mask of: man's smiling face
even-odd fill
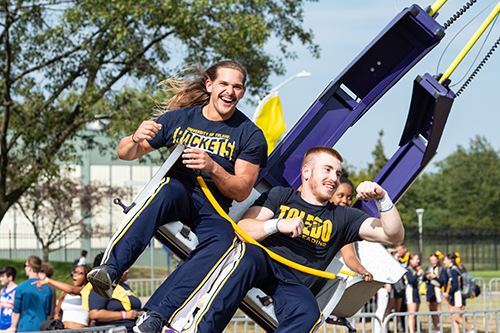
[[[207,91],[211,94],[207,112],[208,110],[207,118],[211,120],[226,120],[230,118],[234,112],[238,103],[243,97],[245,93],[244,80],[243,74],[238,70],[227,68],[220,68],[217,73],[217,77],[214,81],[207,80],[206,85]]]

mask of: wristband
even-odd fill
[[[49,283],[49,279],[47,276],[44,280],[45,284],[48,284]]]
[[[122,317],[125,321],[126,317],[126,312],[125,311],[121,311],[122,315]]]
[[[139,144],[139,142],[135,141],[134,138],[135,133],[131,135],[131,139],[135,144]]]
[[[384,212],[386,212],[392,209],[393,207],[393,203],[389,196],[387,192],[386,191],[384,195],[382,198],[374,200],[377,206],[379,211],[383,213]]]
[[[267,235],[271,235],[279,231],[278,228],[278,224],[281,219],[279,218],[277,219],[273,219],[269,220],[264,223],[264,231],[265,231]]]

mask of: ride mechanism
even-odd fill
[[[425,10],[415,4],[401,11],[337,77],[331,81],[300,119],[269,156],[268,166],[260,171],[259,177],[251,196],[242,203],[234,203],[226,219],[237,221],[259,194],[275,186],[299,188],[301,162],[305,152],[313,146],[334,146],[344,133],[360,119],[365,113],[419,61],[433,49],[445,37],[445,29],[477,1],[471,0],[443,25],[436,21],[438,11],[448,1],[439,0]],[[449,77],[487,28],[500,13],[500,1],[444,74],[431,75],[427,73],[419,76],[414,80],[413,93],[406,123],[400,140],[398,149],[373,181],[383,186],[395,204],[434,157],[454,100],[467,86],[500,43],[500,37],[456,95],[449,87]],[[330,279],[316,297],[323,313],[323,322],[346,325],[350,331],[356,331],[345,318],[354,315],[376,292],[384,283],[395,283],[405,272],[381,245],[362,241],[357,244],[357,253],[361,262],[374,276],[374,282],[366,283],[363,278],[349,271],[338,254],[325,272],[309,272]],[[239,308],[269,333],[274,331],[278,325],[271,298],[255,287],[250,291]],[[154,236],[181,259],[185,260],[197,243],[196,235],[180,222],[171,222],[161,227]],[[125,213],[132,214],[135,205],[145,199],[181,154],[184,147],[179,145],[131,205],[127,207],[116,198],[115,202],[123,207]],[[380,216],[373,200],[369,201],[358,200],[354,206],[375,217]],[[184,327],[173,324],[173,328],[180,333]],[[307,272],[307,267],[293,267]],[[284,258],[272,257],[279,261]]]

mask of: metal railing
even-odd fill
[[[479,324],[483,332],[500,332],[499,326],[500,298],[500,278],[491,279],[488,286],[483,278],[476,278],[476,283],[480,286],[482,291],[478,298],[467,299],[467,308],[473,310],[459,311],[452,311],[405,313],[393,313],[386,318],[383,322],[371,312],[363,313],[359,313],[349,319],[359,332],[373,332],[373,326],[376,321],[382,328],[380,332],[385,333],[387,325],[394,327],[394,319],[404,317],[406,324],[409,315],[416,315],[417,328],[414,332],[429,332],[428,328],[432,326],[432,315],[439,315],[440,325],[444,323],[449,326],[451,325],[450,315],[454,313],[461,313],[465,314],[464,318],[471,318],[476,332]],[[165,279],[131,279],[126,281],[138,297],[149,297],[160,285]],[[244,315],[235,315],[225,332],[265,332],[248,317]],[[327,333],[331,332],[335,333],[339,332],[348,333],[347,327],[326,324],[319,328],[319,332]],[[404,328],[404,332],[409,332],[407,324]],[[427,328],[422,331],[422,327]],[[491,327],[496,327],[492,331]]]
[[[438,315],[441,331],[450,331],[450,326],[453,326],[452,320],[450,316],[457,313],[463,314],[461,327],[459,332],[453,332],[453,328],[451,328],[451,333],[466,333],[464,323],[466,319],[475,332],[482,332],[486,333],[493,332],[500,332],[500,309],[495,310],[454,311],[403,313],[393,313],[386,317],[383,322],[373,313],[368,313],[358,314],[349,318],[359,333],[369,333],[373,332],[373,324],[376,322],[381,325],[380,330],[381,333],[387,333],[387,327],[391,327],[393,332],[397,332],[398,330],[393,330],[397,318],[404,318],[405,324],[402,332],[409,333],[408,320],[409,315],[416,315],[415,333],[432,332],[432,315]],[[233,318],[228,326],[224,331],[226,333],[235,332],[233,333],[265,332],[260,328],[248,317],[244,315],[238,315]],[[325,324],[317,331],[325,333],[348,333],[348,329],[343,326]],[[489,317],[489,320],[483,320]]]
[[[126,282],[130,287],[135,294],[139,297],[150,297],[154,292],[161,284],[165,279],[163,278],[155,278],[153,279],[128,279]]]
[[[489,281],[489,298],[491,309],[500,308],[500,294],[499,290],[500,282],[500,278],[494,278]]]
[[[474,332],[480,331],[485,333],[492,332],[500,332],[500,321],[499,319],[500,309],[496,309],[494,310],[476,310],[454,311],[434,311],[410,313],[392,313],[384,319],[382,327],[382,332],[385,333],[392,322],[393,331],[398,330],[397,318],[404,318],[404,332],[409,333],[408,318],[411,314],[416,316],[416,324],[415,333],[428,332],[432,330],[432,316],[438,316],[441,329],[443,331],[444,324],[451,326],[451,332],[453,333],[453,323],[450,317],[453,314],[462,314],[461,332],[466,333],[465,324],[467,318],[472,318],[472,323],[469,321],[470,326],[472,326]],[[423,316],[427,320],[422,320]],[[489,317],[491,318],[485,321]]]

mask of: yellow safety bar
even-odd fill
[[[437,0],[430,8],[427,13],[432,17],[436,14],[439,10],[447,1],[448,0]]]
[[[438,83],[442,83],[445,79],[449,77],[466,55],[491,23],[494,18],[499,14],[500,10],[500,1],[480,27],[455,59],[448,69],[444,73]]]
[[[201,187],[204,193],[212,205],[216,210],[219,214],[231,223],[236,233],[239,235],[247,242],[258,246],[265,250],[271,258],[285,265],[302,272],[320,277],[331,279],[335,279],[336,275],[333,273],[318,270],[298,264],[280,256],[277,254],[269,250],[256,241],[240,228],[227,214],[221,207],[215,199],[208,188],[208,187],[201,176],[197,176],[197,180]],[[341,270],[340,269],[339,273],[351,276],[355,276],[355,273],[347,271]]]

